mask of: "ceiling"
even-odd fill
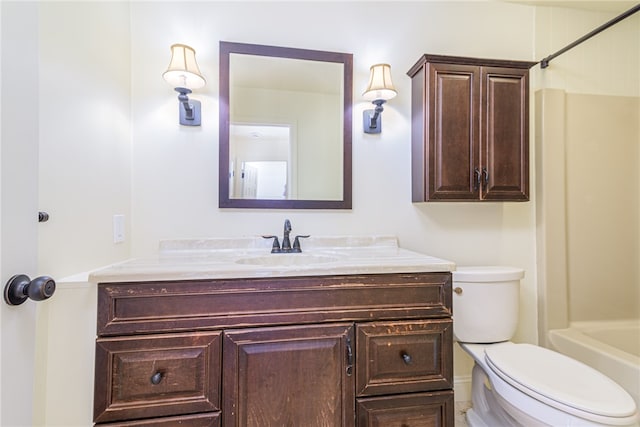
[[[509,2],[539,6],[562,7],[596,11],[620,13],[627,11],[639,3],[637,1],[599,0],[590,1],[586,0],[556,0],[505,0]]]

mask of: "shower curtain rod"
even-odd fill
[[[556,52],[544,58],[540,62],[542,69],[546,68],[551,60],[562,54],[576,46],[608,28],[639,11],[640,11],[640,3],[635,6],[604,24],[577,40]]]

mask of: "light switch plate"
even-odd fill
[[[113,243],[121,243],[125,241],[125,216],[118,214],[113,216]]]

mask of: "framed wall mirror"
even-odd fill
[[[352,54],[229,42],[220,41],[219,146],[219,208],[324,209],[351,209],[352,199]]]

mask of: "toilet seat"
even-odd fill
[[[616,383],[596,370],[575,360],[556,352],[530,344],[501,343],[501,345],[486,345],[485,350],[485,360],[492,371],[507,383],[524,393],[557,409],[584,419],[607,424],[613,421],[623,422],[637,418],[635,403],[631,397]]]

